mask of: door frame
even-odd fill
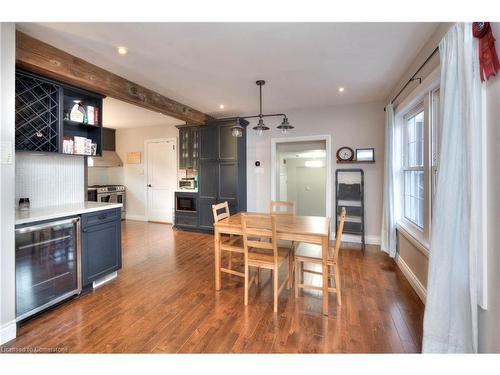
[[[279,143],[288,143],[310,141],[325,141],[326,161],[326,216],[331,218],[332,208],[332,185],[331,181],[332,177],[332,172],[331,168],[332,164],[331,153],[331,135],[326,134],[324,135],[318,135],[304,136],[280,138],[271,138],[271,199],[275,201],[276,195],[276,148]]]
[[[145,221],[149,221],[149,211],[148,188],[148,150],[147,144],[173,141],[175,149],[175,166],[174,174],[177,181],[178,177],[178,137],[169,137],[165,138],[149,139],[144,140],[144,177],[143,181],[144,187],[145,209]],[[172,198],[174,205],[174,211],[175,209],[175,188],[174,191],[174,195]]]

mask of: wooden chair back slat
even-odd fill
[[[213,216],[214,218],[214,222],[217,222],[226,218],[230,216],[229,208],[228,203],[227,201],[218,204],[212,205]],[[222,213],[218,213],[219,210],[222,210]]]
[[[270,212],[271,214],[280,215],[296,215],[295,202],[283,201],[271,201],[270,208]],[[283,211],[282,208],[286,208]]]
[[[249,249],[253,248],[258,249],[271,250],[274,256],[276,264],[278,260],[278,251],[276,237],[276,227],[275,218],[271,215],[263,215],[243,213],[241,215],[245,253],[248,253]],[[255,241],[255,237],[259,237],[260,241]]]

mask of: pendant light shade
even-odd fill
[[[281,130],[282,134],[287,134],[290,130],[294,128],[293,126],[289,124],[288,119],[285,115],[282,122],[277,128]]]
[[[257,125],[254,127],[252,128],[257,131],[257,135],[261,136],[262,135],[264,131],[269,130],[269,126],[268,128],[264,123],[262,118],[260,118]]]
[[[243,127],[239,125],[236,125],[231,128],[231,133],[233,137],[242,137],[243,135]]]

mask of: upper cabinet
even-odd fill
[[[27,151],[56,152],[60,152],[60,107],[61,89],[60,85],[33,75],[18,71],[16,72],[15,87],[15,142],[16,150]]]
[[[179,169],[191,169],[196,170],[198,169],[199,149],[199,126],[179,126]]]
[[[102,155],[102,102],[103,96],[21,70],[16,70],[15,120],[16,128],[16,150],[25,151],[53,152],[76,155]]]

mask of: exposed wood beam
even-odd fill
[[[41,41],[17,31],[16,36],[16,64],[20,67],[33,72],[107,96],[111,97],[183,120],[189,123],[200,124],[213,118],[210,116],[188,106],[168,98],[156,92],[128,80]]]

